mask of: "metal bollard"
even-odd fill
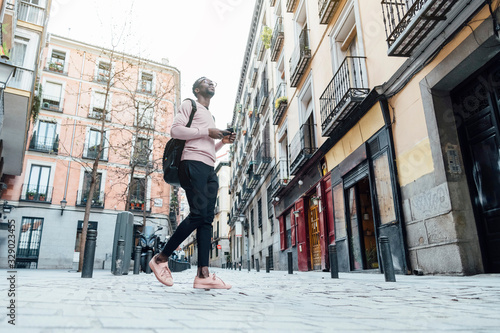
[[[148,250],[146,260],[146,272],[147,274],[151,274],[151,268],[149,267],[149,263],[152,258],[153,254],[152,250]]]
[[[139,274],[140,272],[140,263],[142,248],[140,245],[135,247],[134,265],[134,269],[133,274]]]
[[[293,274],[293,261],[292,252],[288,252],[288,274]]]
[[[329,258],[330,266],[331,278],[339,278],[338,271],[338,263],[336,245],[334,244],[330,244],[329,247]]]
[[[252,271],[251,270],[250,264],[250,260],[247,260],[248,272]]]
[[[239,266],[239,270],[240,272],[242,267],[240,266],[242,266],[241,261],[238,266]]]
[[[95,254],[97,230],[91,230],[87,230],[86,242],[84,252],[84,258],[82,267],[82,271],[81,278],[92,278]]]
[[[270,259],[268,255],[266,258],[266,273],[270,273]]]
[[[119,239],[117,243],[117,255],[115,261],[115,271],[112,273],[117,276],[123,275],[124,268],[123,266],[124,262],[125,242],[123,239]]]
[[[391,252],[389,240],[387,236],[379,236],[379,245],[381,253],[382,264],[382,268],[384,273],[386,283],[387,282],[396,282],[394,269]]]
[[[255,259],[256,271],[259,272],[260,272],[260,270],[259,259]]]

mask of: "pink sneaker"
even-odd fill
[[[149,266],[158,280],[163,284],[167,286],[172,286],[173,284],[173,280],[170,269],[169,269],[168,265],[168,261],[166,262],[160,263],[156,263],[156,258],[158,254],[153,257],[149,263]]]
[[[214,289],[231,289],[232,286],[222,281],[220,278],[216,277],[215,273],[213,273],[207,278],[199,278],[197,275],[194,280],[193,288],[198,289],[203,289],[207,290]]]

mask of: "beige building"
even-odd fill
[[[468,274],[500,271],[497,185],[499,181],[498,128],[499,115],[496,89],[498,41],[497,8],[483,1],[407,0],[372,2],[355,0],[323,1],[297,0],[256,1],[235,107],[233,126],[238,128],[238,143],[232,151],[232,198],[231,225],[235,230],[240,222],[245,232],[245,242],[241,246],[243,265],[248,259],[252,266],[269,256],[276,269],[286,269],[287,252],[292,252],[294,266],[300,270],[329,270],[328,245],[336,244],[340,270],[345,271],[380,271],[379,236],[387,236],[390,242],[394,267],[400,273]],[[270,148],[264,147],[268,137]]]
[[[40,64],[40,74],[37,82],[38,116],[30,128],[22,171],[19,175],[8,179],[8,189],[3,198],[15,207],[11,216],[15,219],[18,239],[17,267],[71,268],[78,255],[85,207],[90,200],[89,228],[98,230],[95,266],[100,268],[111,256],[116,217],[121,210],[134,213],[134,232],[144,225],[163,226],[162,239],[172,231],[169,220],[171,188],[162,180],[161,159],[176,107],[180,101],[180,72],[172,66],[54,35],[49,35]],[[92,165],[98,160],[95,193],[90,196]],[[104,145],[99,151],[101,139]]]

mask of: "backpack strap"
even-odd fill
[[[190,98],[184,99],[186,100],[190,100],[191,102],[192,108],[189,120],[186,126],[186,127],[190,127],[194,117],[195,113],[197,110],[196,102],[192,99]]]

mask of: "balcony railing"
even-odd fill
[[[286,6],[287,12],[294,12],[297,4],[298,2],[298,0],[287,0]]]
[[[91,207],[94,208],[104,208],[105,200],[105,194],[102,190],[101,192],[95,192],[91,203]],[[77,197],[76,206],[86,206],[89,196],[89,192],[88,190],[86,191],[77,191]]]
[[[265,53],[266,47],[265,49],[265,44],[260,36],[262,36],[264,29],[264,24],[261,28],[260,34],[258,36],[259,39],[258,40],[256,48],[257,52],[257,60],[261,62]]]
[[[284,38],[284,29],[282,21],[283,20],[281,16],[277,18],[277,20],[274,29],[271,41],[271,61],[277,61],[282,49]]]
[[[64,62],[51,62],[43,69],[46,71],[57,73],[64,75],[68,75],[66,71],[64,71]]]
[[[318,2],[319,14],[320,24],[328,24],[335,13],[339,6],[340,0],[319,0]]]
[[[256,114],[254,114],[252,118],[251,117],[250,133],[250,137],[256,137],[258,128],[259,126],[259,116]],[[255,113],[255,111],[253,112]]]
[[[264,173],[271,161],[272,160],[270,152],[270,143],[269,141],[259,145],[258,145],[255,157],[256,164],[255,167],[255,173],[261,175]]]
[[[132,199],[130,203],[129,204],[129,211],[143,212],[146,208],[146,204],[145,206],[144,200],[140,199]]]
[[[258,71],[259,69],[257,64],[254,60],[253,68],[251,74],[250,86],[253,88],[254,88],[257,81]]]
[[[290,83],[291,87],[297,87],[298,84],[310,60],[311,56],[311,52],[309,44],[309,36],[308,29],[303,29],[299,36],[298,44],[296,46],[292,54],[290,61],[290,70],[291,76]]]
[[[270,0],[270,7],[274,7],[275,5],[276,0]]]
[[[259,96],[258,98],[259,102],[258,103],[259,107],[258,108],[260,114],[266,106],[267,104],[269,93],[268,83],[268,79],[264,77],[262,79],[260,88],[258,92]]]
[[[20,200],[25,201],[33,201],[43,203],[51,203],[52,199],[53,186],[44,186],[37,184],[23,184],[21,193]]]
[[[54,136],[41,136],[37,135],[35,130],[32,136],[30,141],[29,148],[30,151],[35,151],[49,153],[53,153],[57,154],[58,152],[59,140],[58,135]]]
[[[28,22],[36,25],[43,26],[45,18],[45,8],[40,6],[35,5],[27,2],[21,1],[18,8],[18,20]]]
[[[290,172],[294,176],[299,170],[316,151],[317,149],[315,142],[314,129],[315,125],[311,123],[305,123],[296,134],[292,140],[289,147],[290,155],[291,159]]]
[[[105,119],[106,121],[110,121],[111,120],[111,116],[109,111],[104,112],[106,111],[105,110],[98,108],[92,108],[94,109],[90,110],[88,117],[91,118],[99,120],[101,120],[105,112]]]
[[[251,160],[248,167],[247,171],[248,183],[248,188],[253,190],[258,184],[260,180],[261,176],[262,175],[258,174],[254,171],[257,165],[257,161],[253,160]]]
[[[454,5],[461,2],[456,0],[383,0],[381,3],[388,45],[389,47],[388,54],[391,56],[400,56],[407,57],[411,56],[414,49],[420,45],[429,36],[430,32],[436,29],[444,29],[447,24],[447,20],[446,15]]]
[[[242,189],[241,193],[242,201],[244,200],[245,201],[249,199],[253,191],[253,190],[248,188],[247,184],[247,180],[246,180],[243,182]]]
[[[365,57],[352,57],[348,56],[340,66],[320,98],[321,115],[322,123],[322,136],[329,136],[341,121],[366,97],[369,92],[368,85],[364,78],[365,66]]]
[[[44,94],[42,96],[42,100],[41,107],[46,110],[54,111],[59,112],[63,112],[63,99],[59,96],[52,96]]]
[[[283,115],[284,114],[288,104],[286,94],[286,83],[282,82],[283,83],[280,83],[276,89],[275,97],[273,105],[274,109],[273,114],[273,123],[274,125],[278,125]]]
[[[288,163],[287,159],[283,158],[278,161],[278,162],[273,168],[272,172],[271,185],[271,192],[273,198],[277,196],[283,188],[287,186],[292,177],[289,172]]]
[[[139,85],[138,86],[137,91],[146,94],[151,94],[152,92],[152,81],[140,81]]]
[[[30,91],[33,89],[34,81],[34,74],[33,70],[18,68],[20,67],[16,68],[15,76],[10,79],[7,85],[9,87],[18,89],[26,91]]]
[[[97,149],[90,148],[86,150],[83,153],[82,157],[88,159],[94,159],[98,156],[98,152]],[[104,155],[104,148],[100,155],[99,159],[102,161],[106,161],[107,160]]]

